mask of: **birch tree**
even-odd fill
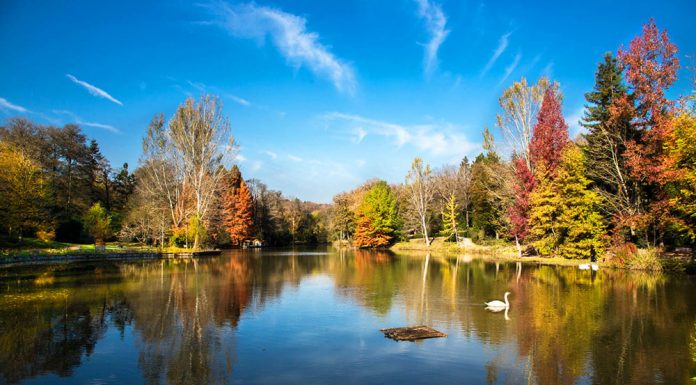
[[[549,80],[544,77],[540,78],[535,85],[528,85],[526,78],[522,77],[520,81],[514,83],[502,93],[499,99],[499,104],[502,110],[497,116],[497,125],[501,130],[508,145],[513,152],[524,159],[529,169],[532,170],[532,163],[530,155],[529,146],[532,136],[533,127],[535,123],[536,117],[540,109],[546,89],[550,86]]]
[[[411,169],[406,178],[406,184],[408,195],[409,203],[421,226],[426,245],[430,245],[430,240],[428,234],[428,230],[430,219],[430,206],[433,199],[434,191],[431,175],[431,170],[429,165],[423,163],[422,159],[417,157],[412,164]]]

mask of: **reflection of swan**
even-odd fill
[[[504,297],[505,302],[504,302],[497,300],[486,302],[487,309],[493,311],[500,311],[504,309],[509,308],[508,296],[511,292],[505,292]]]
[[[590,268],[590,264],[588,263],[584,263],[586,264],[582,264],[578,265],[578,268],[581,270],[589,270]]]
[[[599,270],[599,266],[597,264],[593,263],[592,265],[591,263],[591,267],[593,271],[597,271]]]

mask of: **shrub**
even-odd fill
[[[655,248],[651,248],[647,249],[638,249],[634,256],[625,263],[626,267],[630,269],[651,271],[655,272],[662,271],[663,267],[660,261],[659,256],[659,250]]]
[[[55,240],[56,234],[54,230],[38,230],[36,233],[36,237],[40,240],[44,242],[51,242]]]

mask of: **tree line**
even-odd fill
[[[696,93],[669,100],[666,92],[676,80],[680,66],[676,47],[651,19],[627,47],[621,47],[616,54],[607,53],[597,67],[594,89],[584,95],[587,103],[580,123],[586,131],[571,140],[562,112],[563,97],[559,84],[543,77],[531,85],[523,78],[504,90],[499,99],[500,110],[496,122],[512,155],[506,160],[497,148],[493,135],[486,127],[483,133],[483,152],[472,161],[465,157],[459,165],[433,170],[420,158],[416,158],[403,183],[389,186],[385,181],[369,181],[357,189],[334,196],[330,223],[331,237],[351,241],[358,247],[383,247],[402,239],[421,237],[427,245],[435,234],[457,242],[466,236],[475,240],[506,239],[515,243],[520,254],[559,255],[569,258],[584,258],[607,250],[616,255],[635,254],[637,247],[694,247],[696,240]]]
[[[10,119],[4,127],[0,127],[0,237],[10,246],[21,245],[23,236],[36,237],[44,241],[87,242],[103,243],[117,239],[162,247],[173,246],[191,248],[241,246],[252,244],[277,246],[298,243],[319,243],[327,241],[326,218],[327,206],[288,198],[255,179],[244,180],[238,167],[230,160],[235,148],[228,121],[217,98],[203,95],[198,101],[188,98],[167,122],[162,114],[155,115],[148,127],[143,142],[143,149],[138,168],[131,172],[127,163],[117,170],[113,170],[94,139],[89,141],[78,125],[68,124],[61,128],[40,125],[23,118]]]

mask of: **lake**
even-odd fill
[[[0,384],[386,384],[437,383],[498,384],[688,384],[696,373],[696,284],[690,277],[605,270],[595,272],[569,267],[487,262],[464,256],[409,255],[323,248],[300,250],[236,250],[209,259],[132,262],[82,263],[0,269]],[[400,343],[384,337],[379,329],[421,324],[430,325],[449,337]],[[487,312],[482,302],[502,298],[505,291],[511,291],[509,312]]]

